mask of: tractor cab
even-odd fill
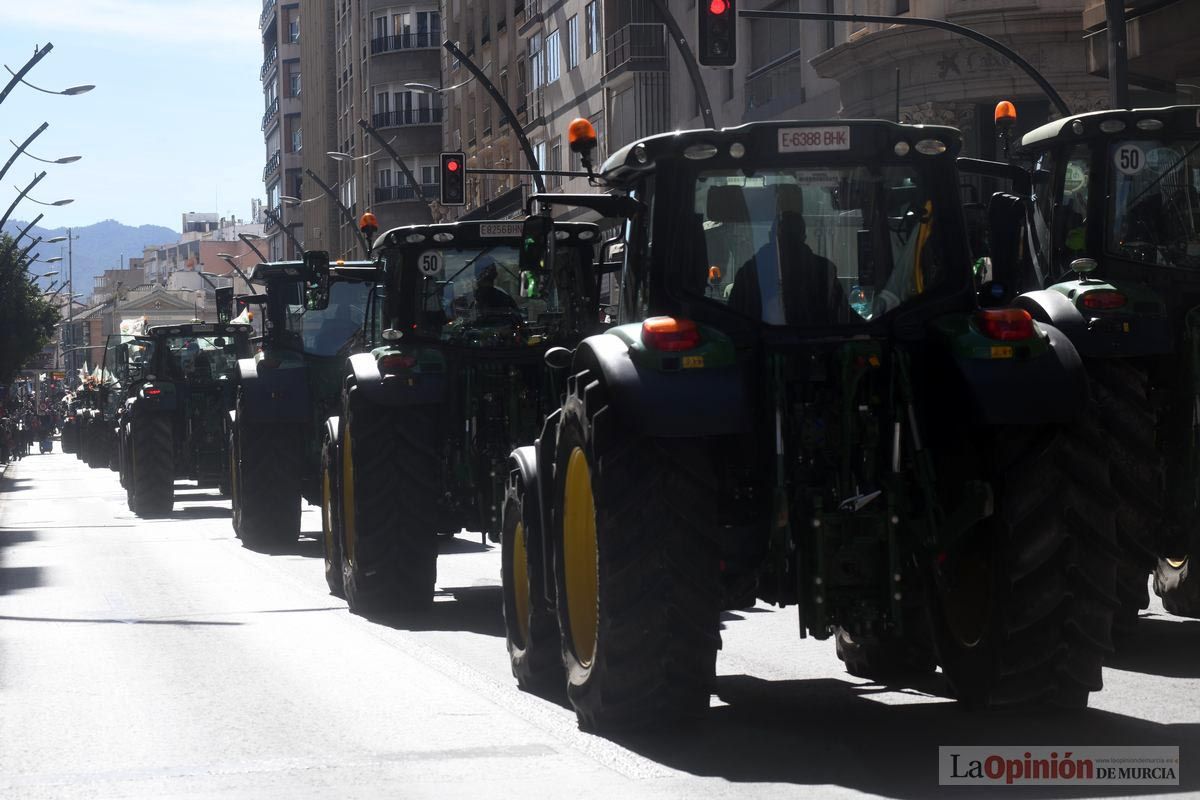
[[[386,342],[417,342],[476,350],[519,351],[576,341],[597,326],[598,279],[593,269],[593,250],[598,241],[597,226],[587,223],[556,223],[553,228],[556,249],[552,264],[522,255],[526,246],[521,221],[485,221],[409,226],[388,231],[375,245],[383,257],[387,289],[376,335]]]

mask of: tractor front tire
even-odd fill
[[[301,499],[299,466],[301,458],[299,432],[290,426],[246,422],[240,412],[235,426],[236,448],[236,474],[230,481],[237,480],[236,499],[233,511],[233,524],[237,534],[247,547],[271,550],[295,544],[300,533]]]
[[[1114,614],[1114,633],[1120,639],[1132,635],[1140,611],[1149,605],[1148,578],[1156,568],[1155,533],[1162,526],[1164,510],[1165,462],[1156,445],[1156,416],[1148,397],[1148,375],[1129,359],[1091,359],[1086,363],[1100,426],[1107,437],[1111,484],[1116,502],[1116,539],[1120,556],[1117,567],[1117,596],[1120,603]]]
[[[1115,505],[1111,496],[1105,439],[1086,420],[1070,428],[1015,428],[992,432],[987,442],[996,511],[935,566],[930,577],[935,632],[941,664],[961,703],[974,708],[1017,705],[1050,705],[1069,708],[1086,707],[1089,693],[1102,687],[1102,662],[1112,651],[1112,622],[1116,601]]]
[[[720,640],[720,563],[715,537],[717,483],[715,465],[704,439],[659,439],[631,432],[617,417],[599,380],[586,370],[571,377],[555,448],[554,503],[556,509],[554,570],[568,696],[584,729],[618,731],[670,724],[708,709]]]
[[[1200,618],[1200,580],[1192,573],[1190,557],[1186,555],[1178,558],[1160,558],[1157,562],[1154,579],[1155,592],[1159,595],[1166,611],[1177,616]]]
[[[374,406],[354,392],[347,403],[341,448],[342,568],[344,592],[352,613],[370,615],[385,611],[422,612],[432,607],[436,576],[437,546],[435,505],[440,495],[437,409],[417,406],[396,408]]]
[[[566,684],[557,618],[554,607],[547,601],[544,580],[547,573],[542,562],[542,543],[536,503],[537,486],[526,486],[517,470],[509,479],[503,508],[501,550],[502,567],[503,609],[507,647],[513,674],[522,690],[543,697],[561,695]]]
[[[131,451],[131,470],[129,496],[131,510],[140,517],[162,516],[170,513],[173,507],[174,485],[174,457],[173,420],[168,414],[152,413],[135,418],[130,429]]]
[[[342,571],[342,551],[341,547],[343,534],[340,522],[340,511],[338,501],[341,495],[338,481],[338,455],[336,445],[326,436],[322,441],[321,462],[321,499],[323,556],[325,577],[330,593],[335,596],[344,598],[345,594]]]

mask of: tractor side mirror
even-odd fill
[[[330,295],[330,268],[329,253],[325,251],[306,251],[304,255],[305,272],[307,276],[305,304],[308,310],[323,310],[329,307]]]
[[[234,293],[233,286],[221,287],[215,289],[215,301],[218,323],[221,324],[226,324],[233,318]]]
[[[553,234],[553,220],[549,216],[535,215],[527,218],[522,227],[521,247],[519,264],[522,271],[539,272],[544,270],[544,263],[548,250],[550,238]]]
[[[601,251],[601,257],[596,270],[598,274],[609,274],[619,272],[623,266],[626,244],[622,237],[616,237],[602,242]]]

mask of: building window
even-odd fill
[[[597,2],[593,0],[585,6],[585,21],[586,55],[589,57],[596,53],[600,48],[600,35]]]
[[[529,56],[528,60],[530,69],[530,80],[529,85],[531,91],[540,88],[543,82],[544,74],[542,70],[542,42],[540,33],[536,33],[531,37],[529,45]]]
[[[420,167],[421,184],[426,185],[435,185],[439,183],[438,167],[430,165],[424,165]]]
[[[578,67],[579,63],[578,32],[578,24],[577,15],[573,15],[567,20],[566,29],[566,41],[565,46],[566,66],[568,70]]]
[[[379,168],[376,174],[377,175],[376,186],[383,188],[390,187],[392,186],[392,172],[391,168]]]
[[[537,165],[536,169],[544,169],[546,163],[546,143],[542,141],[532,143],[535,160]]]
[[[551,84],[557,81],[560,76],[560,40],[559,31],[555,30],[549,34],[546,39],[546,49],[545,53],[546,65],[546,83]]]
[[[294,17],[289,21],[288,34],[288,39],[289,43],[295,43],[299,42],[300,36],[300,22],[298,17]]]
[[[553,171],[562,171],[562,166],[561,156],[562,152],[561,144],[556,143],[551,149],[551,156],[549,169]],[[562,180],[562,176],[551,176],[550,185],[555,188],[561,186]]]
[[[297,70],[289,73],[289,95],[293,97],[299,97],[301,94],[301,73]]]
[[[291,146],[292,152],[300,152],[302,148],[302,129],[298,126],[292,130],[291,137]]]
[[[489,101],[483,105],[482,112],[482,134],[486,137],[492,135],[491,109],[492,105]]]

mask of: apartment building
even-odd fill
[[[1194,46],[1200,35],[1200,4],[1192,0],[1126,0],[1126,32],[1129,81],[1132,86],[1160,93],[1175,103],[1200,103],[1200,50]],[[1086,0],[1083,16],[1088,73],[1101,76],[1107,76],[1107,20],[1104,0]]]
[[[380,232],[399,225],[430,221],[432,213],[430,202],[438,198],[438,154],[441,143],[442,107],[438,93],[440,78],[441,12],[436,0],[300,0],[304,30],[299,54],[308,85],[300,117],[311,143],[302,153],[301,167],[306,177],[300,209],[306,233],[305,248],[327,250],[336,257],[363,257],[357,231],[359,216],[369,210],[377,216]],[[359,126],[360,119],[372,127],[401,158],[414,180]],[[331,190],[327,193],[311,175],[315,175]]]
[[[263,0],[260,28],[264,59],[260,71],[264,100],[264,112],[261,124],[265,145],[263,180],[267,197],[262,216],[267,237],[267,256],[273,260],[300,258],[300,254],[283,229],[288,229],[297,241],[304,241],[302,212],[284,199],[290,197],[299,198],[303,187],[301,156],[303,141],[301,113],[301,81],[300,56],[301,20],[299,0]]]

